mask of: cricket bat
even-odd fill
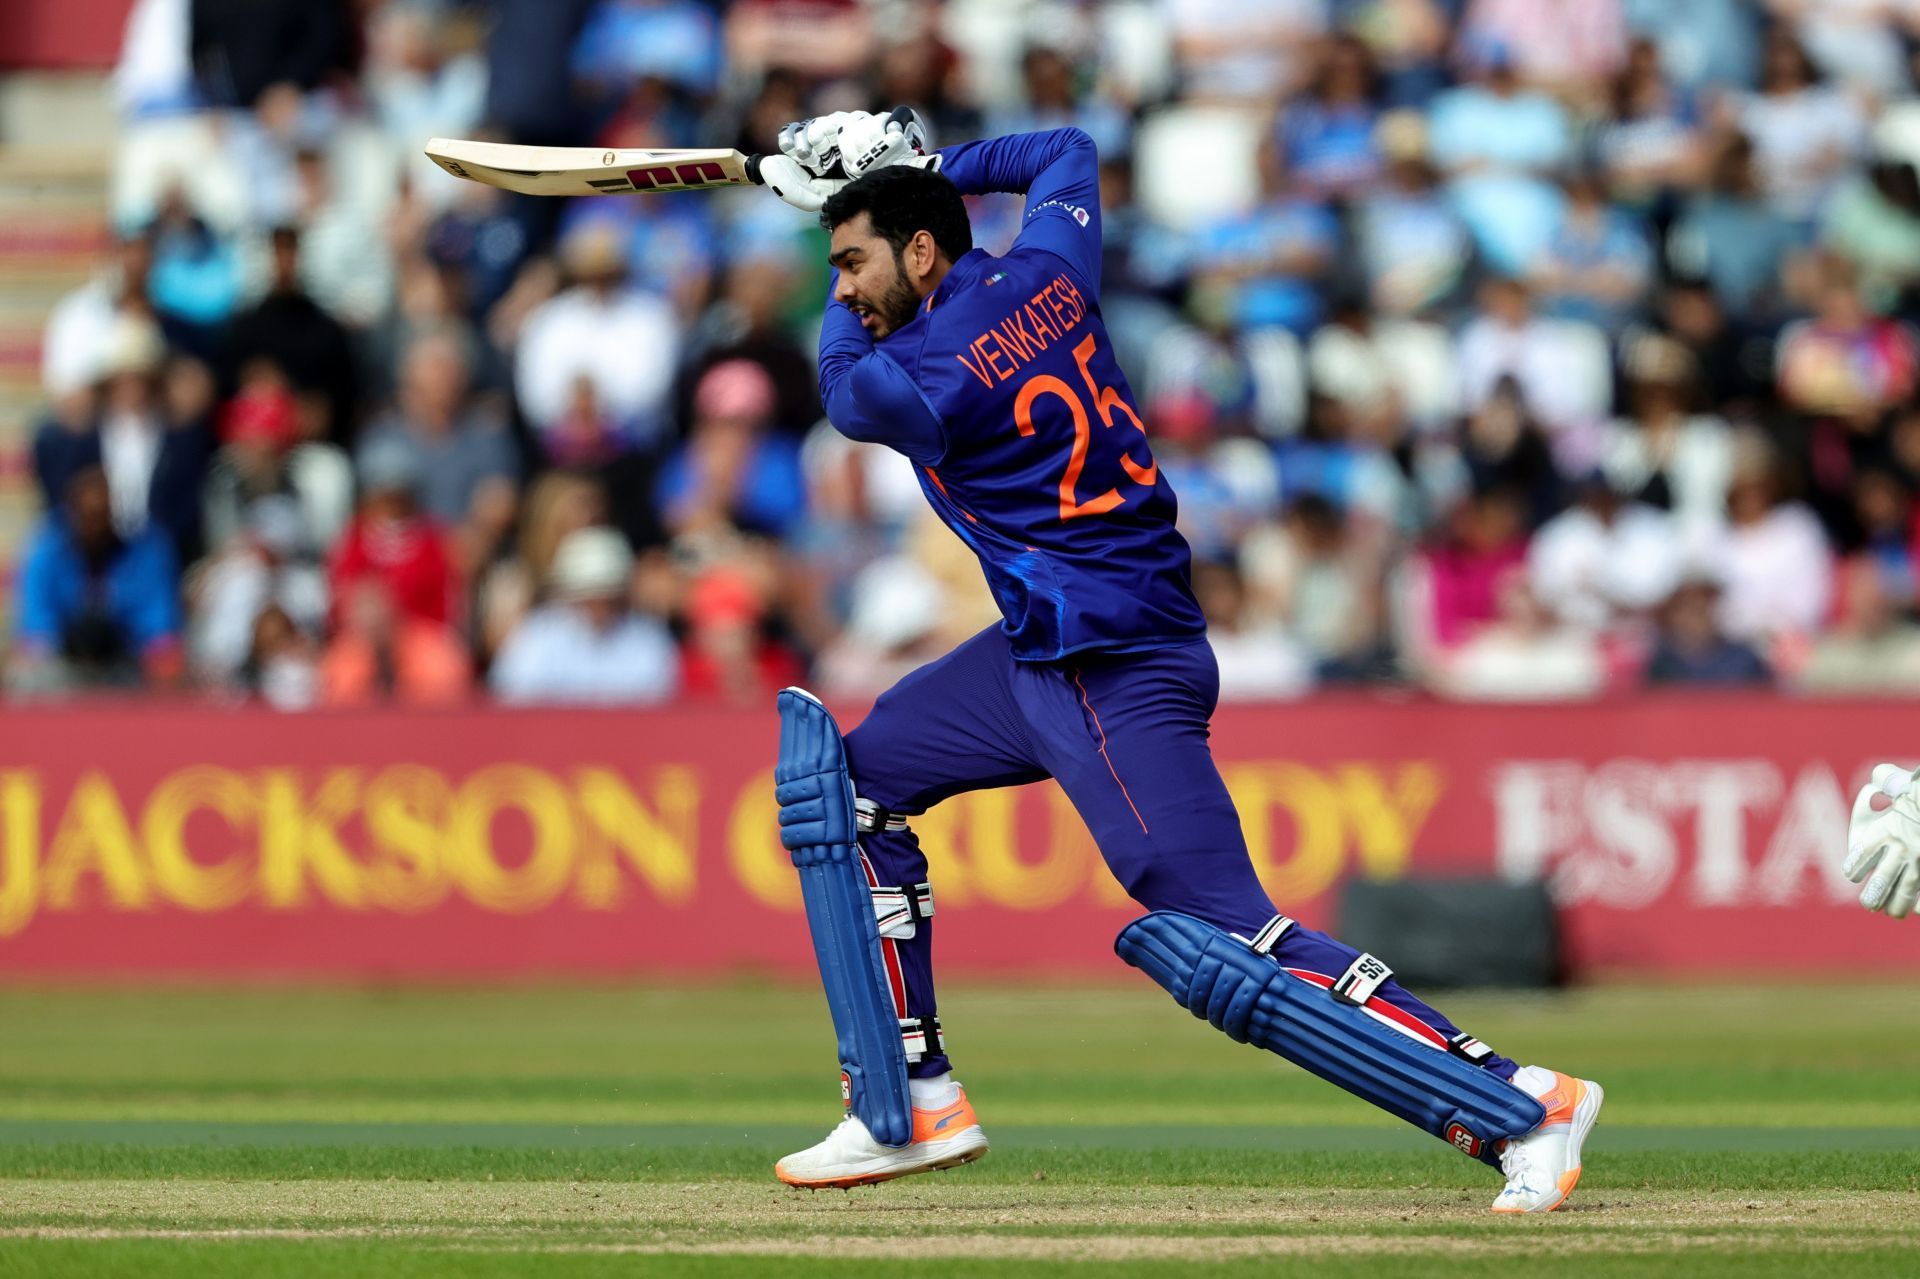
[[[434,137],[425,148],[426,155],[452,176],[520,193],[544,196],[576,196],[664,192],[760,183],[758,158],[730,149],[610,149],[529,146]]]

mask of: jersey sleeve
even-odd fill
[[[840,433],[852,439],[885,444],[923,466],[937,464],[946,454],[946,435],[943,421],[900,365],[880,349],[845,304],[829,300],[822,324],[819,355],[819,386],[828,419]]]
[[[1098,156],[1092,137],[1076,127],[965,143],[941,150],[941,171],[965,195],[1007,191],[1027,195],[1021,230],[1014,249],[1041,249],[1067,261],[1097,293],[1100,285],[1101,245]]]

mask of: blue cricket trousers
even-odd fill
[[[1254,872],[1233,803],[1210,755],[1208,723],[1218,699],[1218,669],[1207,642],[1130,654],[1078,654],[1054,663],[1017,662],[997,625],[909,675],[883,695],[845,742],[855,793],[894,813],[915,814],[962,792],[1055,779],[1086,822],[1111,872],[1134,900],[1150,910],[1173,910],[1250,937],[1277,912]],[[933,920],[924,920],[911,941],[881,943],[905,1003],[901,1016],[930,1017],[937,1012],[932,963]],[[1282,965],[1332,984],[1360,953],[1324,934],[1296,925],[1273,952]],[[926,858],[912,830],[863,833],[860,842],[881,884],[912,884],[929,880]],[[1390,978],[1376,993],[1383,1014],[1444,1040],[1460,1033],[1453,1024]],[[930,1054],[910,1071],[924,1078],[949,1069],[946,1056]],[[1482,1064],[1510,1078],[1516,1064],[1496,1055]]]

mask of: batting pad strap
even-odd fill
[[[857,827],[863,833],[883,831],[899,832],[907,829],[907,815],[892,812],[870,799],[856,797],[854,804]]]
[[[1373,955],[1362,952],[1330,989],[1334,997],[1356,1007],[1364,1006],[1382,984],[1392,976],[1393,970]]]
[[[923,883],[897,887],[875,887],[871,889],[878,930],[881,937],[908,941],[917,935],[917,923],[932,916],[934,909],[931,883]]]
[[[1295,926],[1296,921],[1283,914],[1277,914],[1250,939],[1249,946],[1256,954],[1269,955],[1279,943],[1285,934]]]
[[[1237,1041],[1264,1048],[1496,1167],[1498,1143],[1536,1129],[1546,1115],[1540,1102],[1506,1080],[1434,1044],[1415,1039],[1313,983],[1293,976],[1273,958],[1254,953],[1247,943],[1204,921],[1174,912],[1154,912],[1126,926],[1115,941],[1116,953],[1168,991],[1176,1002]]]
[[[1491,1048],[1465,1032],[1461,1032],[1448,1040],[1448,1051],[1476,1065],[1482,1064],[1494,1054]]]
[[[945,1052],[945,1041],[938,1016],[900,1019],[899,1023],[904,1051],[908,1063],[917,1063],[930,1053],[936,1056]]]

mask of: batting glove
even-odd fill
[[[1920,901],[1920,790],[1911,771],[1890,763],[1875,766],[1870,781],[1856,797],[1849,825],[1849,854],[1842,868],[1847,879],[1855,883],[1866,882],[1859,899],[1868,911],[1881,911],[1893,918],[1906,918]],[[1871,805],[1877,796],[1892,801],[1877,813]]]
[[[816,177],[788,154],[762,156],[759,165],[760,180],[783,201],[804,212],[818,214],[829,197],[847,184],[848,179]]]
[[[871,114],[866,112],[836,112],[827,115],[790,123],[782,127],[778,137],[779,150],[816,178],[851,176],[841,172],[842,158],[841,133],[851,124]]]
[[[866,115],[846,123],[840,131],[838,141],[841,163],[847,177],[853,179],[879,168],[910,161],[924,155],[927,148],[927,131],[918,114],[907,108],[900,108],[884,116]]]

